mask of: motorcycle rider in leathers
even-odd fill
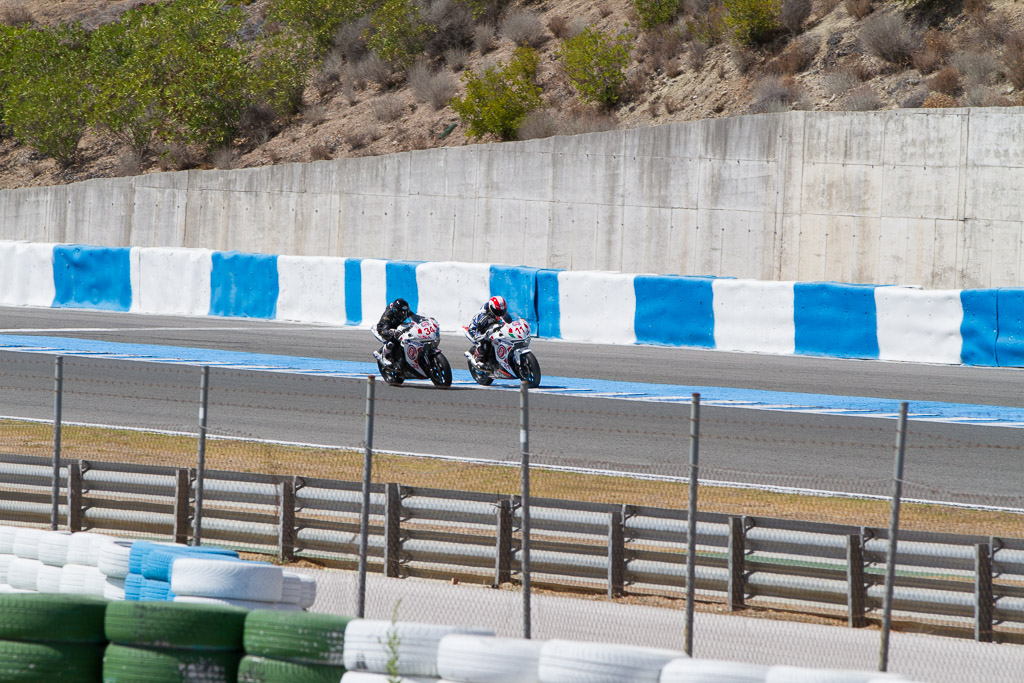
[[[376,327],[377,333],[385,340],[384,353],[375,354],[385,366],[397,365],[401,359],[401,345],[399,339],[398,330],[408,319],[415,323],[423,322],[426,318],[412,312],[407,301],[399,297],[389,304],[383,313]]]
[[[474,344],[473,352],[475,362],[482,365],[492,360],[492,345],[488,339],[490,328],[500,322],[510,323],[513,319],[508,311],[505,299],[500,296],[492,296],[474,317],[468,328],[468,333],[472,336]]]

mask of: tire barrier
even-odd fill
[[[247,611],[238,608],[206,605],[191,605],[162,602],[125,602],[111,602],[107,607],[104,625],[105,634],[109,641],[123,645],[147,647],[165,647],[183,650],[223,651],[241,651]]]
[[[277,660],[256,656],[246,655],[240,661],[237,679],[239,683],[338,683],[344,673],[344,668],[340,667]]]
[[[102,660],[106,639],[103,626],[107,604],[102,598],[26,593],[0,595],[0,680],[7,681],[50,683],[54,681],[97,682],[101,680]]]
[[[636,683],[658,683],[663,667],[676,658],[686,656],[681,652],[661,649],[633,647],[603,643],[585,643],[551,639],[542,646],[539,662],[539,683],[615,683],[626,680]]]
[[[756,665],[722,661],[680,658],[670,661],[662,670],[659,683],[764,683],[768,667]]]
[[[614,344],[640,343],[746,352],[989,366],[1024,366],[1024,315],[1024,289],[924,290],[914,287],[862,285],[828,282],[789,282],[590,271],[562,271],[484,263],[387,261],[378,259],[278,256],[198,249],[120,248],[52,244],[31,246],[50,253],[50,296],[19,287],[10,304],[171,314],[231,316],[370,326],[389,300],[401,295],[420,312],[438,318],[444,331],[456,332],[490,295],[504,295],[512,312],[525,317],[540,336]],[[0,264],[15,263],[25,255],[26,244],[0,241]]]
[[[438,677],[437,656],[439,645],[443,637],[452,634],[462,634],[494,636],[492,631],[419,623],[360,619],[349,622],[345,630],[344,665],[348,670],[384,674],[391,673],[388,669],[389,661],[396,659],[397,673],[404,676],[419,676]]]
[[[346,627],[354,620],[348,617],[297,612],[293,613],[282,613],[258,610],[250,612],[245,620],[244,643],[246,653],[266,658],[294,662],[314,664],[325,664],[341,667],[345,665],[344,652]]]
[[[281,602],[283,578],[281,567],[243,562],[227,562],[219,560],[184,557],[176,560],[170,584],[172,590],[176,595],[183,596],[255,601],[272,603]]]
[[[611,683],[652,681],[658,683],[882,683],[907,680],[898,674],[775,666],[770,667],[722,661],[691,659],[675,651],[612,644],[552,640],[545,642],[495,637],[479,630],[429,624],[355,619],[333,615],[246,610],[232,607],[160,602],[110,602],[98,597],[29,593],[0,595],[0,681],[103,681],[107,683],[221,682],[276,683],[391,683],[396,679],[406,683]],[[345,664],[362,667],[347,671]]]
[[[437,662],[439,675],[445,680],[460,683],[538,683],[540,653],[544,642],[523,639],[503,638],[458,634],[443,637],[438,647]]]
[[[102,662],[102,679],[104,683],[190,683],[195,680],[204,683],[236,683],[241,652],[183,650],[171,648],[150,648],[132,647],[112,643],[107,646]]]

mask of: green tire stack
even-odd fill
[[[102,680],[102,660],[106,641],[103,624],[107,600],[92,596],[30,593],[0,595],[0,682],[15,681],[27,683],[51,683],[57,681],[64,683],[97,683]]]
[[[254,610],[246,618],[244,636],[245,657],[241,661],[238,673],[238,683],[338,683],[345,671],[343,664],[344,631],[351,618],[332,615],[266,610]]]
[[[109,603],[105,622],[105,634],[110,643],[103,658],[103,683],[236,683],[239,661],[242,655],[243,632],[247,610],[242,608],[197,604],[125,601]]]

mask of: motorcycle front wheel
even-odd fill
[[[431,363],[430,372],[430,378],[433,384],[438,387],[447,388],[451,386],[452,380],[452,373],[449,361],[439,350],[434,356]]]
[[[394,386],[401,385],[404,381],[404,376],[399,371],[386,367],[378,360],[377,363],[379,372],[386,384]]]
[[[483,386],[490,386],[493,382],[493,378],[483,371],[478,369],[470,359],[468,365],[470,373],[475,382]]]
[[[526,353],[521,355],[520,359],[519,368],[520,378],[528,383],[529,388],[537,388],[541,382],[541,371],[539,362],[533,353]]]

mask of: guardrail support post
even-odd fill
[[[197,460],[195,494],[195,508],[193,520],[193,527],[192,544],[198,547],[201,543],[204,494],[205,468],[206,442],[208,423],[209,366],[202,366],[200,380],[200,402],[198,414],[199,431],[197,442]]]
[[[693,657],[693,631],[695,598],[696,526],[699,472],[698,468],[699,454],[700,394],[692,393],[690,425],[690,444],[687,521],[686,587],[685,621],[684,628],[684,652],[689,656]]]
[[[173,536],[175,543],[186,544],[188,540],[190,525],[189,515],[191,482],[189,468],[177,468],[175,475],[174,514]]]
[[[736,611],[745,608],[745,532],[744,519],[740,517],[729,517],[728,557],[728,569],[729,575],[728,594],[727,598],[730,611]]]
[[[385,495],[384,562],[384,574],[388,577],[399,577],[400,573],[401,529],[401,492],[398,483],[387,483]]]
[[[375,387],[373,375],[367,375],[367,382],[363,474],[361,491],[360,526],[357,584],[357,616],[361,618],[365,616],[366,576],[368,564],[368,545],[371,478],[372,463]]]
[[[54,408],[53,431],[53,466],[51,500],[51,530],[56,531],[59,527],[60,468],[61,464],[62,412],[63,377],[63,356],[56,356],[54,370]]]
[[[82,466],[80,462],[69,463],[68,470],[68,505],[67,522],[68,530],[72,532],[77,532],[82,530]]]
[[[624,592],[625,558],[624,537],[622,520],[623,516],[621,511],[616,510],[609,513],[608,532],[608,585],[607,594],[609,599],[622,596]]]
[[[295,544],[295,481],[293,477],[285,480],[279,486],[279,519],[278,548],[280,561],[287,562],[294,560]]]
[[[993,622],[994,600],[992,573],[992,558],[989,544],[977,544],[975,550],[975,588],[974,592],[975,610],[974,639],[979,642],[993,642]]]
[[[878,670],[886,673],[888,665],[892,607],[894,599],[896,557],[898,545],[899,517],[901,504],[907,425],[908,403],[904,400],[899,406],[898,429],[895,450],[893,482],[893,488],[888,535],[889,545],[887,555],[880,649]]]
[[[512,565],[513,555],[512,548],[514,519],[513,518],[511,500],[503,499],[497,502],[497,519],[494,587],[496,588],[506,583],[510,583],[512,579]]]
[[[848,625],[852,628],[863,628],[867,626],[866,611],[866,599],[867,595],[864,570],[864,555],[860,535],[852,534],[847,537],[847,569]]]

